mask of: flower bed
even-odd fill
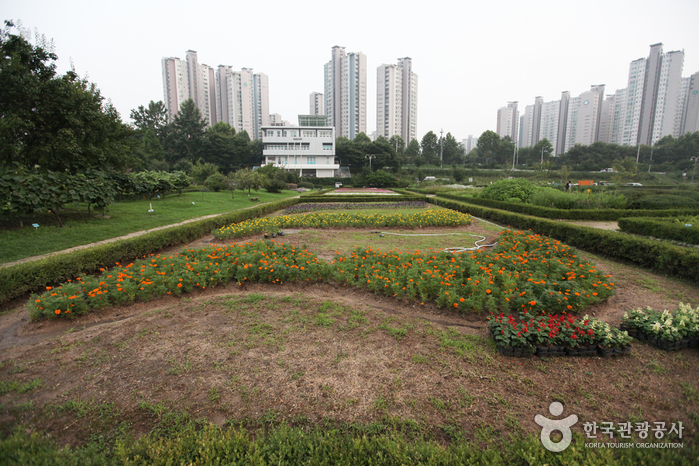
[[[552,239],[519,231],[505,230],[497,236],[498,245],[492,250],[457,254],[433,251],[400,252],[396,251],[383,252],[370,249],[356,249],[347,257],[339,257],[334,262],[334,280],[364,287],[375,292],[403,298],[435,301],[439,306],[455,308],[462,312],[487,310],[521,312],[536,315],[542,311],[564,313],[579,311],[594,303],[602,301],[613,294],[614,286],[609,277],[596,270],[594,265],[580,259],[572,248]]]
[[[527,318],[519,321],[512,316],[502,313],[498,315],[492,314],[488,320],[490,333],[503,355],[518,356],[529,356],[535,354],[541,357],[562,356],[596,356],[611,357],[630,353],[630,337],[627,332],[616,329],[597,319],[586,316],[579,318],[572,315],[553,314]]]
[[[673,312],[666,310],[661,312],[648,308],[644,310],[639,308],[625,313],[621,328],[627,331],[632,336],[659,348],[669,351],[676,351],[687,347],[694,348],[699,347],[699,307],[693,310],[689,304],[679,303],[679,308]]]
[[[148,300],[167,294],[178,294],[234,281],[241,284],[246,281],[278,283],[283,281],[316,280],[352,285],[401,298],[435,301],[437,305],[465,312],[489,309],[494,312],[521,312],[524,317],[539,315],[543,311],[565,313],[578,310],[607,298],[613,293],[613,284],[590,264],[579,259],[571,248],[545,237],[507,230],[498,236],[499,243],[493,250],[455,254],[435,251],[406,253],[355,249],[350,255],[339,255],[330,263],[320,261],[310,252],[274,242],[257,242],[198,250],[188,250],[172,256],[150,255],[125,266],[120,264],[97,277],[83,276],[31,298],[28,306],[32,319],[43,317],[73,317],[101,307]]]
[[[152,255],[127,265],[118,264],[110,270],[102,269],[102,274],[97,277],[84,275],[55,288],[48,287],[42,295],[33,295],[27,305],[32,320],[44,317],[63,317],[72,318],[92,310],[114,305],[127,304],[138,300],[146,301],[168,294],[176,295],[227,283],[234,280],[241,284],[245,281],[279,283],[287,281],[318,280],[328,276],[327,263],[320,261],[310,252],[270,241],[266,242],[259,241],[237,245],[196,250],[186,250],[179,254],[167,256]]]
[[[386,227],[417,228],[435,226],[453,226],[470,224],[472,220],[470,215],[447,209],[429,209],[409,214],[405,213],[385,214],[353,212],[333,213],[311,213],[273,217],[256,218],[239,223],[235,223],[215,230],[211,233],[218,239],[227,239],[246,236],[266,231],[278,231],[285,228],[305,227],[311,228],[348,227]]]
[[[407,201],[405,202],[388,202],[366,203],[355,203],[351,202],[343,203],[308,203],[298,204],[285,209],[282,213],[286,214],[291,214],[305,212],[310,212],[318,210],[346,210],[369,209],[420,209],[432,206],[424,201]]]

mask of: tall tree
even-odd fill
[[[426,159],[427,163],[432,164],[439,164],[439,141],[436,135],[433,131],[430,131],[424,135],[421,142],[421,152],[422,156]]]
[[[464,149],[456,140],[451,133],[447,133],[443,141],[443,164],[447,165],[458,164],[462,163],[465,154]]]
[[[482,133],[478,140],[477,146],[478,154],[484,164],[490,164],[495,158],[499,151],[501,140],[499,135],[493,131],[487,130]]]
[[[421,148],[419,143],[416,139],[412,139],[409,143],[405,151],[405,157],[408,163],[414,163],[416,158],[421,156]]]
[[[227,174],[234,165],[240,165],[237,155],[235,139],[235,129],[225,122],[221,121],[206,129],[206,145],[202,159],[206,162],[212,163],[218,166],[222,173]]]
[[[14,26],[11,21],[5,21],[5,28],[0,30],[0,162],[4,165],[17,164],[51,170],[77,172],[93,167],[105,170],[121,170],[131,163],[132,143],[130,137],[132,130],[124,124],[115,108],[103,98],[96,86],[81,78],[72,70],[60,77],[55,74],[56,55],[39,46],[34,46],[21,36],[12,32]]]
[[[168,158],[170,163],[176,163],[182,160],[188,160],[193,162],[199,159],[202,155],[204,148],[205,129],[207,124],[193,100],[190,98],[183,102],[177,115],[174,117],[171,130],[169,131],[167,144],[168,148]]]
[[[138,109],[132,109],[129,117],[133,120],[136,127],[144,132],[149,130],[153,131],[158,138],[162,138],[162,132],[167,123],[167,110],[162,101],[155,102],[151,100],[146,108],[143,106],[139,106]]]

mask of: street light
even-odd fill
[[[694,176],[695,174],[697,161],[699,160],[699,156],[694,156],[690,158],[690,161],[694,161],[694,165],[692,177],[691,184],[693,184]]]
[[[366,158],[369,160],[370,170],[371,172],[371,160],[377,156],[374,154],[366,154],[365,157]]]
[[[651,142],[651,150],[649,164],[648,173],[650,173],[652,163],[653,149],[653,142]]]

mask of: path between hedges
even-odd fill
[[[0,264],[0,267],[8,267],[19,264],[29,262],[40,260],[50,256],[67,253],[100,245],[131,238],[143,235],[152,232],[186,224],[242,210],[250,209],[268,203],[259,203],[242,209],[238,209],[234,211],[224,212],[190,219],[179,223],[166,225],[150,229],[134,232],[126,235],[78,246],[63,250],[26,258],[11,262]],[[288,199],[299,197],[295,196]]]

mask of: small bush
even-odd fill
[[[206,178],[204,185],[208,189],[212,191],[217,192],[228,189],[229,185],[227,177],[222,174],[218,173],[214,173]]]
[[[629,208],[636,209],[679,209],[683,208],[690,209],[695,209],[699,208],[699,202],[686,195],[658,194],[660,195],[654,195],[642,197],[634,201]]]
[[[545,187],[535,192],[529,199],[530,204],[546,207],[551,207],[559,209],[624,209],[628,206],[629,202],[625,196],[612,194],[603,192],[589,193],[583,192],[569,193],[563,192],[557,189]]]
[[[313,189],[314,187],[313,183],[304,181],[298,183],[298,187],[302,188]]]
[[[511,180],[500,180],[488,186],[480,193],[480,197],[486,199],[497,200],[511,202],[519,202],[526,203],[533,193],[540,189],[531,182],[523,179],[515,179]]]
[[[270,193],[281,193],[288,186],[285,182],[280,179],[272,179],[266,181],[263,187]]]

